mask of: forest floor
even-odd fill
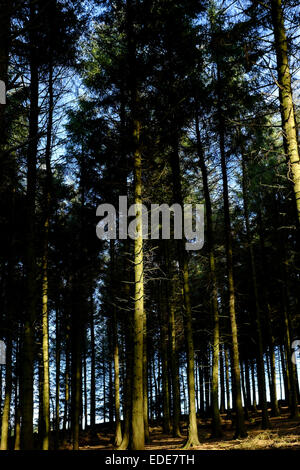
[[[248,437],[243,439],[233,439],[234,431],[231,420],[226,419],[226,415],[222,415],[222,423],[223,437],[220,439],[214,439],[210,438],[210,420],[199,419],[198,423],[200,446],[193,448],[193,450],[266,450],[280,449],[300,450],[300,419],[290,419],[287,408],[282,408],[280,417],[270,417],[271,424],[271,428],[267,430],[262,430],[260,413],[252,413],[250,419],[246,421]],[[113,431],[106,425],[97,425],[98,429],[96,436],[92,437],[89,431],[83,431],[80,440],[80,450],[113,450]],[[150,451],[165,450],[180,450],[184,442],[184,438],[174,438],[169,435],[163,434],[161,426],[150,426],[150,436],[151,440],[150,444],[146,445],[145,449]],[[182,433],[185,437],[187,430],[187,423],[182,422]]]

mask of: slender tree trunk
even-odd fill
[[[21,418],[21,410],[19,406],[18,406],[15,412],[16,413],[15,420],[15,437],[14,450],[20,450],[21,448],[21,422],[20,424]]]
[[[209,382],[210,378],[210,373],[209,354],[209,348],[207,348],[206,352],[204,372],[205,383],[204,383],[205,403],[205,416],[207,419],[210,415],[210,388]]]
[[[67,325],[66,342],[66,348],[65,367],[64,388],[64,415],[63,422],[64,440],[66,440],[67,431],[67,427],[69,420],[69,388],[70,366],[69,345],[70,338],[69,337],[69,328]]]
[[[86,340],[85,338],[85,343],[83,351],[83,393],[84,403],[83,408],[84,426],[85,431],[87,428],[88,415],[87,398],[87,361]],[[82,426],[83,428],[83,423]]]
[[[5,395],[3,408],[2,412],[1,435],[1,450],[8,450],[9,427],[10,417],[10,411],[12,388],[12,335],[10,331],[7,335],[6,360],[5,388]],[[1,385],[2,388],[2,382]]]
[[[96,413],[96,397],[95,393],[96,389],[95,380],[95,365],[96,361],[95,354],[95,341],[94,318],[94,311],[93,294],[91,294],[91,298],[90,303],[91,307],[90,314],[90,334],[91,340],[90,338],[91,346],[91,365],[90,388],[90,426],[93,431],[95,427]]]
[[[230,412],[231,408],[230,401],[230,394],[229,375],[229,365],[228,354],[228,350],[225,346],[224,350],[225,356],[225,369],[226,387],[226,393],[227,411],[227,416],[230,417]]]
[[[285,351],[283,345],[280,345],[280,355],[281,361],[282,373],[284,384],[285,400],[287,405],[289,406],[290,395],[289,390],[290,390],[289,381],[288,370],[286,366],[285,357]]]
[[[257,279],[255,261],[253,246],[250,232],[249,215],[248,192],[248,188],[249,184],[247,164],[246,160],[246,156],[243,151],[242,160],[243,194],[244,210],[244,214],[246,229],[247,242],[249,251],[251,267],[253,291],[254,291],[255,307],[255,317],[257,340],[257,357],[258,383],[260,400],[260,404],[262,411],[262,428],[266,429],[270,427],[270,423],[268,413],[266,394],[265,369],[264,366],[264,355],[262,334],[261,321],[261,310],[259,300],[258,286]]]
[[[280,414],[277,397],[276,371],[275,368],[275,342],[272,325],[272,320],[271,307],[269,301],[270,296],[267,288],[263,288],[264,300],[267,316],[267,324],[268,338],[270,357],[270,363],[271,375],[270,390],[272,413],[273,416],[279,416]],[[259,232],[261,251],[261,266],[263,273],[264,278],[269,275],[269,271],[266,257],[265,252],[264,231],[262,223],[262,218],[260,209],[259,207],[258,214]]]
[[[30,101],[29,124],[28,146],[27,155],[27,251],[26,255],[27,281],[27,300],[26,305],[27,309],[24,327],[24,340],[22,357],[23,361],[22,372],[22,391],[21,395],[22,403],[22,414],[21,445],[24,450],[29,450],[33,449],[33,385],[34,363],[34,328],[36,317],[36,273],[35,250],[35,215],[36,193],[36,168],[38,137],[38,93],[39,83],[36,45],[37,43],[33,25],[36,20],[36,1],[30,0],[30,45]]]
[[[220,339],[219,324],[218,296],[215,261],[214,248],[214,236],[212,222],[212,211],[207,172],[204,153],[201,141],[199,126],[198,111],[196,109],[196,130],[198,155],[202,176],[203,188],[205,200],[206,214],[206,227],[210,270],[211,296],[211,303],[213,315],[213,357],[212,380],[212,437],[219,437],[222,435],[220,414],[219,407],[219,360],[220,350],[219,343]]]
[[[45,156],[46,168],[46,179],[44,196],[45,204],[44,240],[42,264],[42,343],[43,365],[43,441],[42,446],[43,450],[49,450],[50,419],[50,400],[49,355],[49,324],[48,299],[48,241],[49,235],[50,213],[51,183],[51,149],[53,113],[53,69],[52,62],[50,59],[49,68],[49,84],[48,88],[49,98],[49,105]]]
[[[114,375],[114,397],[115,419],[115,427],[114,446],[117,447],[121,445],[122,439],[122,435],[120,415],[120,378],[119,355],[118,330],[117,315],[116,306],[113,302],[112,309],[112,327],[113,349]],[[114,283],[115,265],[115,253],[114,240],[110,240],[110,245],[111,269],[111,281],[113,287]],[[115,298],[115,292],[112,286],[112,300]]]
[[[12,191],[12,202],[9,229],[10,241],[8,258],[7,281],[7,292],[4,311],[6,312],[5,316],[6,342],[5,389],[4,401],[2,413],[1,430],[1,450],[8,450],[10,415],[12,388],[12,373],[13,351],[13,301],[15,295],[14,276],[15,232],[14,228],[15,224],[15,190],[13,186]],[[2,379],[0,383],[1,391],[1,395],[2,395]],[[0,404],[0,410],[2,403],[2,396],[1,397]]]
[[[148,358],[147,337],[147,333],[146,314],[144,314],[144,336],[143,359],[143,395],[144,417],[144,421],[145,439],[145,443],[149,443],[150,441],[149,426],[149,421],[148,398]]]
[[[9,53],[11,42],[11,24],[12,2],[9,0],[1,0],[0,3],[0,75],[1,87],[2,87],[4,83],[5,92],[8,84],[8,75]],[[0,171],[1,175],[6,173],[7,157],[11,157],[5,154],[5,147],[7,140],[7,129],[5,109],[7,105],[3,103],[0,103]]]
[[[143,363],[144,313],[144,284],[143,251],[142,200],[142,162],[140,136],[141,128],[139,104],[138,78],[136,74],[136,41],[134,27],[134,8],[131,0],[126,0],[126,23],[128,47],[129,81],[129,85],[131,96],[131,115],[133,126],[133,130],[132,141],[133,145],[134,185],[134,200],[136,207],[136,236],[134,242],[134,268],[135,282],[133,328],[133,342],[132,397],[132,435],[131,446],[132,450],[143,450],[145,442],[143,398]]]
[[[223,353],[224,349],[224,344],[220,349],[220,395],[220,413],[224,413],[225,411],[225,383],[224,364],[224,357]]]
[[[199,378],[200,396],[200,416],[204,417],[204,381],[203,362],[201,357],[201,361],[199,357]]]
[[[257,408],[256,391],[255,374],[255,363],[254,359],[252,359],[251,364],[251,370],[252,382],[253,400],[252,407],[253,405],[253,410],[256,414],[257,412]]]
[[[189,409],[189,417],[188,436],[184,448],[186,449],[199,445],[196,410],[195,397],[195,383],[194,360],[194,346],[193,337],[192,316],[190,294],[188,262],[187,254],[184,253],[184,241],[179,239],[178,248],[178,257],[180,272],[182,280],[184,307],[185,331],[187,354],[187,371],[188,387]],[[174,143],[171,158],[171,164],[173,184],[173,198],[174,202],[179,204],[183,209],[183,201],[181,185],[181,175],[179,155],[179,139],[178,130],[175,130],[173,137]]]
[[[60,371],[61,363],[61,353],[60,336],[60,332],[59,311],[58,306],[56,306],[56,334],[55,357],[55,413],[55,444],[56,450],[59,446],[59,442],[60,420],[60,379],[61,369]]]
[[[164,433],[170,433],[171,429],[170,416],[170,401],[169,392],[168,359],[168,332],[167,313],[165,292],[164,292],[162,283],[160,283],[159,290],[160,295],[159,304],[161,307],[160,329],[161,345],[162,376],[163,414],[163,429]]]
[[[79,336],[82,332],[79,333],[80,329],[78,319],[73,321],[73,325],[72,338],[72,376],[71,411],[72,409],[71,418],[72,436],[72,440],[73,450],[79,450],[79,432],[80,428],[81,388],[81,351],[80,336]],[[78,317],[78,311],[74,314]]]
[[[132,450],[143,450],[145,441],[144,426],[143,393],[143,349],[144,327],[144,289],[143,256],[142,219],[142,212],[141,208],[142,200],[142,161],[140,149],[140,123],[138,119],[134,119],[134,139],[135,143],[134,162],[135,188],[135,203],[137,208],[136,219],[137,223],[136,228],[136,238],[134,242],[134,258],[135,280],[135,301],[133,327],[133,381],[132,418]]]
[[[245,373],[246,394],[246,406],[249,411],[250,411],[251,407],[251,387],[250,383],[249,364],[249,359],[245,359],[244,365]]]
[[[116,449],[121,450],[126,450],[130,444],[131,430],[132,403],[132,380],[133,372],[132,374],[133,360],[132,354],[133,344],[133,335],[132,326],[133,320],[131,312],[128,312],[128,316],[124,325],[125,332],[126,352],[126,374],[124,396],[124,422],[123,437],[120,446]],[[130,291],[129,284],[125,284],[125,296],[127,299],[130,295]]]
[[[172,385],[173,423],[173,437],[182,437],[180,427],[180,417],[181,413],[180,406],[180,388],[179,377],[178,358],[176,344],[176,335],[175,312],[175,305],[174,301],[175,289],[174,285],[175,281],[169,255],[168,244],[165,243],[166,270],[169,281],[166,286],[166,291],[165,293],[167,301],[168,316],[169,322],[169,343],[170,365],[171,381]]]
[[[300,163],[297,139],[297,133],[292,93],[291,80],[288,57],[288,43],[285,30],[282,4],[282,0],[271,0],[271,6],[273,29],[275,41],[275,49],[277,61],[278,82],[281,111],[283,135],[285,143],[285,150],[290,172],[293,180],[298,219],[298,224],[300,221]]]
[[[112,373],[113,363],[112,365],[113,359],[113,351],[112,338],[111,323],[110,323],[108,328],[109,332],[109,346],[108,344],[109,356],[108,366],[109,372],[109,422],[111,426],[113,426],[114,416],[114,398],[113,387],[114,389]]]
[[[241,373],[241,378],[242,392],[244,399],[244,415],[246,420],[250,419],[249,418],[249,416],[247,404],[247,394],[245,382],[244,366],[244,362],[242,360],[240,365]]]
[[[238,339],[238,333],[236,317],[235,296],[235,291],[233,271],[233,261],[232,238],[229,203],[229,197],[227,173],[226,155],[225,150],[225,126],[223,113],[221,103],[220,91],[219,90],[218,101],[219,138],[222,173],[223,187],[224,221],[225,223],[225,237],[227,268],[227,276],[229,299],[229,313],[232,338],[232,344],[233,366],[232,374],[234,378],[234,389],[236,420],[236,426],[235,437],[243,437],[247,436],[244,420],[244,414],[242,405],[240,375]],[[218,67],[218,81],[220,84],[220,73]]]

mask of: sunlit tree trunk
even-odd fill
[[[136,18],[134,12],[135,4],[130,0],[126,0],[126,28],[128,47],[129,84],[130,96],[131,117],[133,128],[132,140],[133,156],[134,190],[134,200],[136,207],[136,233],[134,243],[134,284],[135,288],[134,297],[133,336],[132,402],[132,413],[131,417],[132,425],[132,433],[131,446],[132,450],[143,450],[145,445],[143,394],[143,353],[144,331],[144,279],[143,256],[143,238],[142,215],[141,205],[142,203],[142,161],[140,135],[141,131],[138,79],[136,72],[136,41],[134,23]]]
[[[133,341],[132,334],[132,317],[131,312],[128,312],[128,318],[125,324],[125,333],[126,355],[126,374],[124,390],[124,402],[123,406],[124,414],[124,423],[122,441],[120,445],[117,449],[120,450],[126,450],[129,446],[131,434],[131,427],[132,405],[132,365],[133,367],[132,348]],[[129,287],[127,284],[126,289],[127,295],[129,295]]]
[[[224,345],[221,345],[220,352],[220,399],[220,413],[224,413],[225,411],[225,383],[224,364]]]
[[[117,315],[116,307],[115,302],[112,306],[112,327],[113,349],[114,375],[114,397],[115,419],[115,427],[114,446],[117,447],[121,445],[122,439],[122,435],[120,415],[120,378],[119,355],[118,328]],[[115,269],[115,255],[114,240],[110,240],[110,246],[111,268],[111,282],[113,287]],[[112,298],[115,299],[115,293],[112,287]]]
[[[10,331],[6,337],[7,341],[6,356],[7,360],[6,361],[5,387],[5,394],[3,408],[2,412],[1,435],[1,450],[8,450],[9,425],[10,421],[10,409],[12,389],[12,335]],[[2,382],[1,385],[2,388]]]
[[[132,450],[143,450],[145,441],[144,426],[143,393],[143,348],[144,326],[144,284],[143,261],[142,215],[141,209],[142,197],[142,161],[140,149],[140,123],[138,119],[134,119],[134,139],[135,143],[134,162],[135,188],[135,203],[138,208],[136,216],[137,223],[136,230],[136,238],[134,242],[134,259],[135,281],[135,304],[134,309],[133,332],[133,381],[132,416]]]
[[[275,49],[277,61],[278,82],[279,90],[279,96],[281,109],[282,125],[285,151],[289,167],[289,171],[292,176],[298,217],[298,222],[300,222],[300,167],[299,152],[297,140],[297,133],[292,93],[291,80],[288,57],[288,43],[285,30],[282,4],[282,0],[271,0],[271,6],[273,30],[275,41]]]
[[[43,256],[42,261],[42,346],[43,368],[43,427],[43,441],[42,446],[43,450],[49,450],[50,418],[50,405],[49,360],[49,334],[48,289],[48,243],[49,235],[50,213],[51,187],[51,149],[52,133],[53,111],[53,67],[50,59],[49,68],[49,84],[48,88],[49,100],[47,132],[45,156],[46,168],[46,176],[44,194],[45,213],[44,230]]]

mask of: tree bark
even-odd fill
[[[292,176],[294,186],[294,190],[298,219],[298,224],[300,221],[300,164],[296,125],[292,93],[291,80],[288,57],[288,44],[285,30],[282,4],[282,0],[271,0],[271,6],[273,30],[275,42],[275,49],[277,61],[277,66],[279,93],[284,143],[285,150],[290,172]]]

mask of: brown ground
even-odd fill
[[[226,420],[226,416],[222,416],[224,437],[221,439],[210,439],[210,420],[199,420],[199,438],[201,445],[193,449],[198,450],[262,450],[281,449],[300,450],[300,419],[290,419],[286,408],[283,408],[280,417],[271,417],[272,428],[268,430],[261,430],[259,413],[251,416],[251,421],[246,421],[248,433],[248,437],[244,439],[233,439],[234,432],[230,420]],[[112,444],[113,434],[105,425],[99,425],[99,430],[97,436],[91,437],[89,432],[84,432],[81,438],[80,450],[113,450]],[[145,447],[148,451],[155,450],[180,450],[185,439],[175,438],[171,437],[162,433],[161,427],[150,427],[151,437],[151,443]],[[182,423],[183,435],[186,435],[186,424]]]

